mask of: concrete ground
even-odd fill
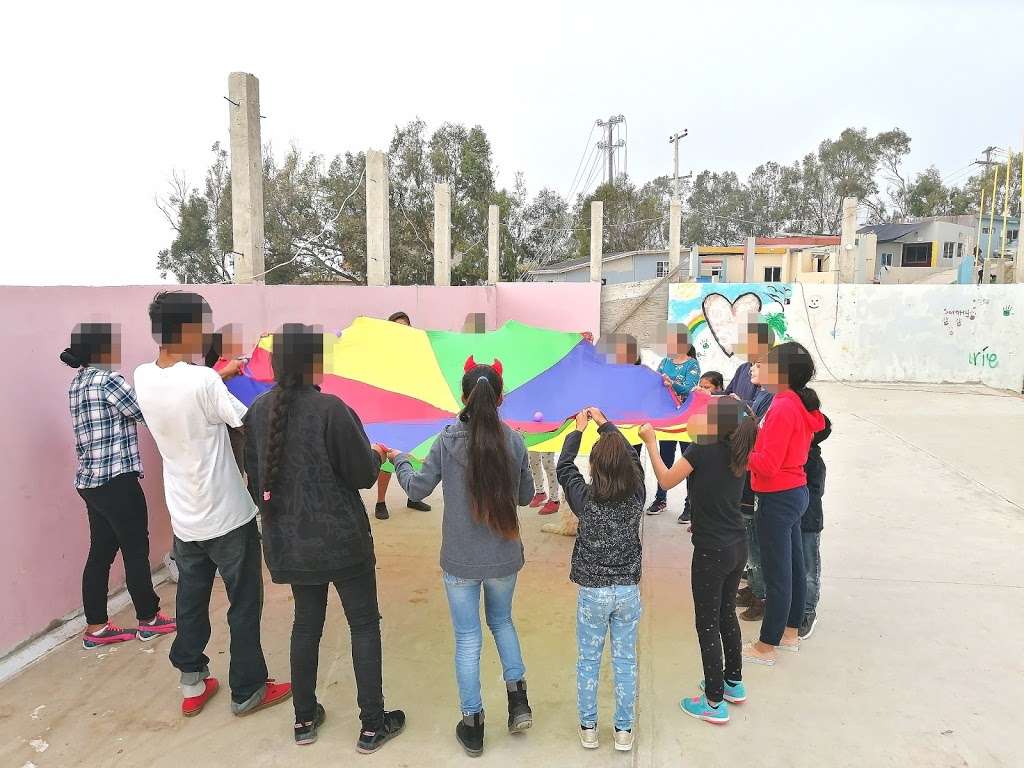
[[[1021,766],[1023,741],[1019,714],[1024,708],[1024,573],[1019,554],[1024,545],[1024,487],[1020,457],[1024,399],[961,387],[879,388],[820,385],[822,399],[836,429],[824,448],[828,469],[823,542],[823,592],[818,629],[797,656],[786,655],[774,669],[747,668],[748,703],[733,707],[729,725],[716,727],[687,718],[677,707],[681,696],[694,694],[701,673],[688,580],[691,545],[673,513],[646,519],[637,744],[633,754],[613,753],[610,742],[610,688],[606,668],[602,684],[602,748],[585,753],[576,738],[574,609],[575,589],[566,579],[572,540],[540,533],[541,520],[531,510],[522,516],[528,563],[521,575],[515,606],[537,725],[529,732],[512,738],[503,729],[504,694],[493,643],[485,642],[483,678],[490,723],[483,760],[493,765],[622,766]],[[458,707],[451,660],[452,637],[437,563],[440,495],[431,514],[409,512],[393,488],[391,521],[375,521],[387,704],[407,710],[408,731],[376,756],[361,758],[353,751],[358,728],[346,626],[335,599],[321,649],[319,696],[330,714],[317,745],[300,749],[291,743],[291,709],[287,704],[243,720],[231,717],[225,691],[194,721],[179,717],[176,675],[166,660],[169,642],[123,644],[106,652],[87,651],[70,641],[0,688],[0,766],[26,766],[327,766],[368,760],[382,766],[469,765],[452,734]],[[268,583],[263,640],[272,674],[288,678],[289,590]],[[211,655],[214,674],[227,681],[225,599],[218,587]],[[173,606],[173,584],[160,589],[167,605]],[[681,492],[670,494],[671,509],[680,510]],[[745,637],[754,637],[756,625],[744,624]],[[115,618],[130,625],[130,609]]]

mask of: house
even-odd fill
[[[874,277],[881,283],[899,283],[918,282],[935,273],[959,269],[961,262],[964,258],[972,259],[976,232],[973,227],[940,218],[932,218],[918,221],[870,225],[857,230],[858,235],[874,234],[877,239]]]

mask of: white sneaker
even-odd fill
[[[580,729],[580,740],[583,747],[587,749],[595,749],[599,748],[598,732],[596,728],[585,728],[581,726]]]
[[[634,736],[631,730],[629,731],[624,731],[614,730],[614,748],[618,751],[631,751],[634,743]]]

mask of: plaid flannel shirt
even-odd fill
[[[144,420],[134,390],[127,384],[121,374],[86,366],[78,371],[69,388],[69,403],[75,435],[79,467],[76,477],[76,488],[91,488],[103,485],[119,475],[130,472],[138,472],[142,476],[142,465],[139,453],[136,422]]]

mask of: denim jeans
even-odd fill
[[[786,627],[800,628],[803,617],[806,588],[801,525],[801,517],[808,504],[808,491],[806,485],[791,490],[757,494],[756,522],[766,589],[766,600],[760,635],[761,642],[774,646],[779,646]]]
[[[765,600],[765,587],[763,570],[761,560],[760,544],[758,538],[755,514],[752,507],[742,507],[742,517],[746,536],[747,550],[748,554],[747,563],[750,572],[748,583],[755,597]]]
[[[680,449],[680,452],[685,451],[686,444],[676,441],[659,440],[659,452],[663,462],[667,468],[671,468],[675,463],[677,445]],[[655,497],[655,501],[664,502],[667,500],[667,491],[663,489],[659,484]]]
[[[243,703],[266,684],[268,672],[260,641],[260,623],[263,603],[262,562],[260,537],[255,518],[248,523],[224,535],[207,541],[185,542],[175,537],[173,543],[174,559],[179,571],[176,599],[177,631],[170,652],[170,661],[181,673],[182,685],[194,685],[209,676],[209,659],[204,652],[211,636],[209,606],[215,575],[220,570],[229,603],[227,618],[230,630],[230,652],[229,683],[233,702]]]
[[[815,612],[820,596],[820,580],[821,572],[820,549],[820,532],[812,532],[804,531],[802,534],[803,554],[806,576],[806,593],[804,605],[804,615]]]
[[[467,716],[483,711],[480,681],[480,656],[482,645],[482,629],[480,619],[480,596],[482,587],[487,624],[494,638],[503,669],[503,677],[506,682],[525,680],[525,670],[518,637],[512,619],[512,606],[517,574],[501,578],[467,579],[444,573],[443,580],[449,604],[455,639],[455,667],[462,713]]]
[[[621,730],[632,730],[634,720],[638,662],[636,649],[637,633],[642,610],[639,585],[619,585],[607,587],[579,587],[577,608],[577,699],[580,725],[589,728],[596,727],[598,710],[597,695],[601,662],[606,636],[611,634],[611,657],[614,676],[615,709],[614,726]]]

